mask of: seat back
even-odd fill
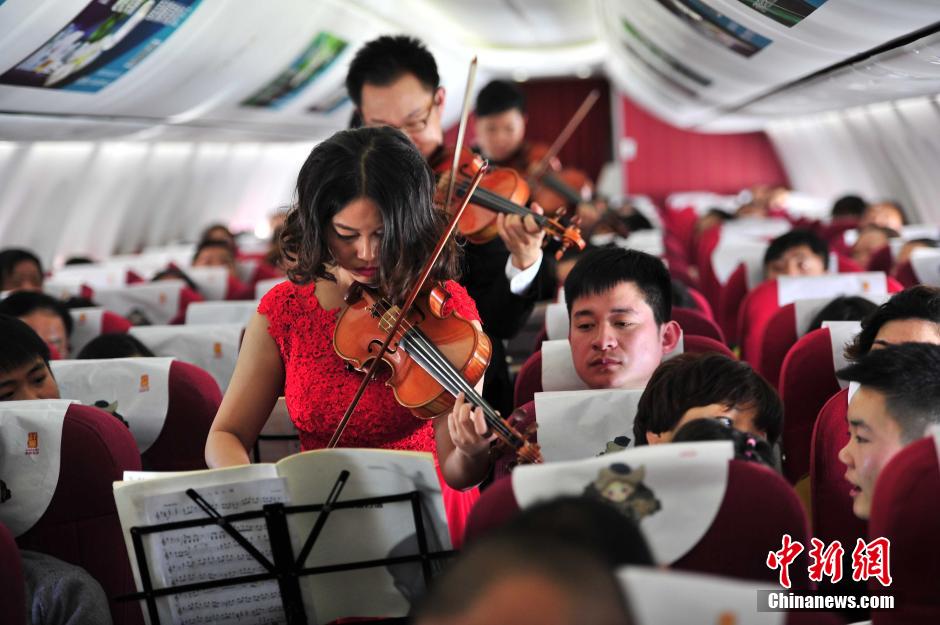
[[[672,319],[678,323],[687,337],[691,335],[707,337],[724,344],[724,337],[718,325],[710,318],[698,311],[686,308],[677,307],[672,309]]]
[[[159,437],[141,457],[143,469],[153,471],[184,471],[206,469],[205,446],[209,431],[222,399],[222,393],[216,380],[206,371],[194,365],[174,359],[170,368],[167,418]]]
[[[92,340],[102,334],[124,334],[132,327],[130,321],[117,314],[102,308],[74,308],[69,311],[73,321],[73,331],[69,338],[72,354],[77,354]]]
[[[843,389],[831,397],[821,409],[814,428],[811,450],[810,479],[810,489],[812,504],[812,525],[814,535],[828,543],[834,540],[840,540],[844,546],[854,545],[857,538],[866,536],[866,523],[853,514],[853,501],[850,495],[850,484],[845,480],[846,467],[838,458],[839,451],[850,441],[846,419],[849,390]]]
[[[150,283],[144,283],[121,287],[105,289],[94,289],[91,296],[95,303],[124,317],[134,323],[167,324],[177,315],[181,304],[181,292],[185,286],[184,282],[176,280],[168,280]]]
[[[828,328],[822,328],[809,333],[797,341],[787,354],[782,365],[779,381],[779,392],[784,408],[784,419],[782,437],[783,457],[783,474],[792,483],[796,483],[808,473],[813,427],[821,408],[840,388],[835,372],[832,354],[832,339]]]
[[[936,433],[909,445],[888,462],[878,477],[872,503],[870,522],[870,535],[872,539],[883,537],[890,541],[890,567],[893,581],[887,592],[895,597],[894,610],[872,610],[872,625],[892,625],[904,623],[940,623],[940,540],[936,531],[940,524],[940,467],[938,463],[938,443]],[[882,589],[879,582],[869,579],[869,589],[875,593]]]
[[[690,550],[672,563],[671,567],[680,570],[708,573],[741,579],[756,580],[776,585],[779,573],[766,567],[767,551],[779,548],[783,534],[790,534],[793,540],[808,544],[808,527],[801,503],[793,490],[782,478],[766,467],[744,461],[730,460],[728,468],[726,489],[717,513],[703,535]],[[518,513],[520,507],[513,489],[513,475],[495,482],[483,492],[467,519],[465,542],[469,544],[506,523]],[[792,588],[797,590],[810,588],[807,570],[808,556],[804,550],[790,568]]]
[[[146,326],[134,327],[130,333],[142,342],[157,356],[171,357],[197,366],[210,373],[224,393],[233,374],[244,329],[242,324],[208,324],[204,325],[160,326]]]
[[[717,309],[719,325],[729,345],[737,345],[740,340],[737,327],[739,310],[748,292],[748,268],[742,263],[737,267],[721,290]]]
[[[687,290],[690,296],[695,302],[700,312],[712,321],[717,321],[715,314],[715,310],[701,292],[695,288],[687,285]]]
[[[259,303],[255,301],[206,301],[204,302],[195,302],[189,305],[185,314],[185,324],[190,325],[200,325],[224,323],[237,323],[245,325],[256,311]]]
[[[13,535],[7,527],[0,522],[0,612],[7,615],[3,619],[12,624],[22,624],[27,622],[25,607],[25,591],[21,557]]]
[[[61,442],[59,479],[49,506],[36,524],[16,540],[20,547],[45,553],[83,568],[100,583],[109,599],[114,625],[136,625],[144,622],[137,603],[115,602],[114,597],[136,591],[112,492],[112,483],[122,479],[124,471],[141,469],[140,456],[133,438],[126,427],[112,416],[92,407],[73,404],[65,414]]]
[[[683,336],[682,349],[675,350],[672,355],[685,352],[690,353],[718,353],[733,359],[736,358],[734,354],[725,344],[708,337],[692,335]]]

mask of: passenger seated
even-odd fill
[[[569,318],[569,342],[575,372],[589,389],[642,389],[665,356],[677,348],[681,334],[678,324],[671,320],[672,306],[672,284],[670,276],[661,260],[643,252],[615,247],[604,247],[583,253],[565,281],[564,287]],[[534,400],[516,408],[510,418],[513,425],[522,432],[531,431],[537,423]],[[495,456],[494,476],[506,475],[515,461],[515,453],[502,449]],[[482,412],[478,408],[474,417],[480,431],[484,431]],[[459,397],[455,405],[465,413],[471,409]]]
[[[99,583],[82,569],[45,554],[29,551],[21,551],[21,556],[29,625],[109,625],[111,621],[107,598]],[[0,345],[0,401],[60,399],[59,389],[49,367],[49,348],[30,326],[14,317],[0,313],[0,336],[4,337]]]
[[[851,254],[852,258],[861,268],[867,268],[872,257],[876,252],[889,244],[889,239],[898,237],[899,233],[895,230],[877,225],[869,225],[859,230],[858,238],[851,249]]]
[[[223,241],[208,240],[200,243],[193,257],[192,266],[197,267],[225,267],[228,271],[230,276],[236,275],[236,271],[235,256],[230,243]]]
[[[43,273],[41,261],[36,255],[24,249],[14,248],[10,248],[0,251],[0,292],[22,290],[41,291],[43,284]]]
[[[819,311],[809,324],[807,332],[821,328],[824,321],[859,321],[871,314],[878,308],[876,304],[865,298],[858,296],[840,296],[833,299]]]
[[[4,337],[0,345],[0,401],[11,401],[60,398],[59,389],[49,367],[50,352],[48,346],[28,324],[12,316],[0,313],[0,336]]]
[[[827,272],[829,263],[829,249],[827,244],[811,231],[795,229],[774,239],[766,250],[763,262],[765,280],[772,280],[782,276],[816,276],[823,275]]]
[[[845,351],[846,356],[850,361],[858,360],[874,348],[909,342],[915,342],[940,344],[940,289],[926,286],[914,286],[894,295],[867,317],[862,320],[861,330]]]
[[[676,443],[731,440],[734,446],[734,459],[758,463],[777,470],[777,466],[772,449],[768,443],[763,439],[736,429],[728,418],[723,417],[695,419],[678,428],[671,442]]]
[[[905,212],[899,203],[895,201],[882,201],[868,206],[861,217],[858,224],[859,231],[870,225],[874,225],[898,231],[907,223]]]
[[[588,550],[567,544],[564,540],[500,531],[482,539],[461,553],[442,577],[438,579],[412,621],[418,625],[477,625],[503,623],[522,625],[572,625],[586,623],[594,625],[626,625],[631,622],[619,583],[610,567]]]
[[[606,501],[598,498],[579,496],[566,496],[543,501],[523,509],[504,526],[504,530],[522,536],[541,536],[562,541],[568,545],[589,550],[613,569],[625,565],[638,565],[653,566],[654,560],[650,548],[637,523]]]
[[[839,458],[846,466],[846,480],[852,485],[853,511],[860,519],[869,519],[873,494],[878,475],[887,462],[906,445],[924,436],[929,425],[940,423],[940,346],[926,343],[904,343],[873,350],[850,366],[838,372],[839,378],[861,384],[849,403],[847,417],[850,441],[839,453]]]
[[[844,219],[856,221],[860,219],[867,208],[867,204],[864,199],[856,195],[850,194],[838,198],[834,203],[831,212],[832,221]]]
[[[235,257],[238,251],[235,237],[228,227],[220,223],[216,223],[208,226],[204,229],[199,239],[198,245],[201,247],[202,243],[213,242],[220,242],[225,244]]]
[[[134,357],[155,357],[154,353],[135,337],[125,333],[108,333],[100,335],[89,341],[76,357],[78,359],[104,359]]]
[[[682,354],[663,363],[653,375],[640,398],[634,423],[634,438],[636,446],[671,442],[678,428],[696,419],[717,418],[748,434],[765,439],[772,447],[777,441],[782,430],[783,414],[782,403],[773,388],[746,363],[718,354]]]
[[[11,294],[0,302],[0,313],[11,315],[25,321],[48,344],[55,350],[55,355],[59,358],[69,358],[70,350],[69,338],[73,327],[73,321],[71,315],[65,305],[58,300],[44,293],[35,291],[18,291]]]
[[[935,249],[940,248],[940,241],[928,238],[920,238],[907,241],[903,244],[894,260],[894,267],[895,271],[901,265],[909,261],[913,250],[920,248],[929,249]]]

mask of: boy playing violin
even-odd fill
[[[504,415],[512,410],[512,389],[502,341],[515,335],[526,321],[536,300],[551,297],[553,269],[542,253],[544,233],[530,216],[498,215],[498,237],[484,244],[466,243],[460,281],[477,304],[484,330],[493,340],[493,355],[484,380],[483,397]],[[358,51],[348,70],[346,85],[364,126],[389,126],[399,129],[410,139],[433,168],[446,158],[442,122],[446,93],[441,85],[435,59],[419,40],[405,36],[383,36],[368,43]],[[542,210],[535,205],[532,210],[538,213]]]

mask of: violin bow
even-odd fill
[[[593,89],[586,97],[547,151],[533,169],[527,181],[530,186],[534,186],[533,182],[538,180],[546,171],[551,161],[560,151],[600,97],[600,93],[598,89]]]
[[[372,380],[383,357],[387,352],[418,295],[426,282],[434,266],[448,241],[453,234],[474,193],[489,167],[485,161],[471,180],[468,193],[464,197],[458,209],[453,214],[445,231],[437,243],[435,249],[423,268],[419,278],[408,294],[406,300],[378,351],[374,357],[356,393],[326,447],[335,449],[368,384]],[[456,171],[459,163],[459,156],[462,149],[469,110],[469,105],[477,67],[477,59],[475,55],[470,64],[454,159],[451,168],[451,177],[448,187],[447,202],[443,206],[449,206],[455,190]]]

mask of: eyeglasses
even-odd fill
[[[372,127],[379,127],[384,126],[393,128],[404,132],[407,134],[416,134],[424,131],[427,127],[434,108],[437,104],[437,98],[433,97],[421,118],[411,120],[406,122],[400,126],[384,122],[380,123],[367,123],[366,125]]]

